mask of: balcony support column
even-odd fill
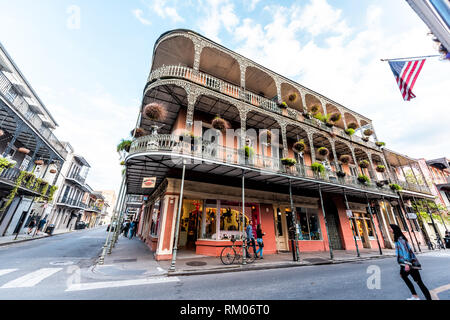
[[[336,167],[336,173],[339,169],[339,167],[337,155],[335,148],[335,142],[333,141],[331,141],[332,151],[334,159],[335,169]]]
[[[384,150],[383,148],[382,156],[381,158],[386,169],[386,171],[388,176],[388,180],[392,181],[396,181],[395,180],[393,176],[392,170],[390,166],[387,162],[384,152]]]
[[[411,162],[410,160],[409,165],[410,167],[415,179],[418,186],[420,187],[421,185],[418,180],[416,174],[415,174],[413,166],[412,167]],[[426,182],[425,180],[424,183],[429,192],[431,193],[431,191],[427,183]],[[419,169],[420,168],[420,164],[418,164]]]
[[[303,112],[307,113],[305,112],[307,112],[306,101],[305,94],[302,89],[301,91],[300,89],[300,93],[302,101]]]
[[[314,163],[316,162],[315,152],[313,140],[313,134],[309,132],[307,132],[310,148],[311,162]]]
[[[360,168],[360,169],[362,173],[362,169],[359,166],[357,160],[353,147],[352,145],[350,148],[352,155],[353,160],[356,167],[356,168]]]
[[[399,198],[402,205],[402,207],[405,212],[405,219],[406,217],[405,223],[407,219],[408,220],[409,220],[409,228],[411,229],[412,233],[413,234],[418,248],[421,253],[421,250],[417,239],[415,234],[414,229],[412,224],[411,219],[408,218],[408,214],[406,205],[403,199],[401,192],[398,192],[400,198]],[[411,234],[410,230],[409,232],[410,238],[413,245],[413,248],[416,253],[417,251],[415,248],[413,240]]]
[[[6,157],[14,145],[16,141],[20,134],[24,131],[24,127],[25,125],[23,121],[17,118],[16,120],[17,122],[17,126],[14,132],[12,140],[7,144],[7,148],[6,146],[4,153],[3,151],[3,157]]]
[[[370,215],[370,220],[374,230],[374,232],[376,236],[377,243],[379,250],[380,255],[384,254],[382,252],[381,246],[379,240],[378,233],[375,226],[372,212],[372,208],[371,208],[369,200],[368,195],[369,194],[365,193],[368,209],[369,217]],[[381,232],[381,227],[379,224],[379,226]],[[378,221],[379,223],[379,220]]]
[[[244,61],[239,61],[240,69],[240,85],[242,89],[245,89],[246,81],[246,70],[248,66]],[[241,92],[243,92],[242,90]]]
[[[286,124],[284,123],[282,123],[281,126],[282,139],[283,147],[283,157],[288,157],[288,148],[287,141]]]
[[[290,199],[291,211],[292,215],[291,216],[294,227],[295,240],[293,241],[294,247],[293,245],[293,250],[295,253],[294,261],[299,261],[300,255],[298,241],[299,235],[298,228],[297,215],[295,207],[293,202],[292,191],[292,183],[290,178],[289,181],[289,193]]]
[[[26,170],[28,171],[32,170],[33,166],[34,166],[34,162],[36,158],[36,156],[39,151],[43,145],[43,143],[39,140],[37,140],[37,143],[30,160]],[[38,139],[38,137],[34,137],[37,139]]]
[[[398,162],[398,164],[400,168],[405,179],[406,183],[408,186],[409,187],[410,187],[407,177],[404,171],[399,158],[397,154],[396,157],[396,158]]]
[[[445,246],[445,245],[441,238],[432,216],[432,211],[431,211],[429,206],[428,205],[428,200],[425,199],[424,202],[427,208],[428,213],[432,222],[433,227],[435,232],[436,238],[436,239],[440,239],[441,243],[444,244],[444,248]]]
[[[195,39],[193,40],[194,44],[194,61],[193,68],[195,71],[199,71],[199,69],[201,53],[204,47],[204,45],[202,42]]]
[[[349,221],[351,225],[353,236],[355,243],[356,250],[357,254],[357,257],[360,257],[360,254],[358,245],[356,237],[356,233],[357,227],[354,221],[353,222],[349,216]],[[343,188],[343,192],[344,196],[346,210],[350,210],[347,197],[346,194],[345,188]]]
[[[47,172],[49,167],[52,163],[54,159],[54,155],[51,153],[49,158],[48,163],[44,172],[42,176],[44,178]]]
[[[330,255],[331,260],[333,260],[333,251],[331,241],[329,234],[328,225],[325,211],[323,201],[322,193],[321,189],[321,185],[319,184],[318,190],[319,189],[320,202],[324,220],[326,228],[327,235],[329,247]]]
[[[198,95],[198,93],[194,92],[193,93],[191,87],[188,91],[187,97],[188,103],[186,117],[186,129],[189,133],[192,130],[193,124],[194,109],[195,105]]]
[[[241,224],[242,230],[242,265],[246,265],[246,261],[247,255],[248,254],[246,245],[247,239],[245,227],[245,171],[243,168],[242,173],[242,204],[241,202],[242,208],[242,220]],[[255,252],[252,254],[256,254]]]

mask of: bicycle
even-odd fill
[[[440,249],[438,250],[442,249],[445,249],[445,247],[440,238],[438,238],[436,244],[433,244],[435,248]]]
[[[224,265],[231,265],[235,260],[240,261],[243,257],[243,255],[242,250],[243,250],[242,246],[238,246],[235,244],[236,240],[233,235],[230,240],[231,240],[232,244],[231,246],[227,246],[222,249],[220,257],[221,260]],[[254,251],[253,255],[249,254],[249,256],[251,256],[246,258],[246,263],[251,263],[255,261],[256,257],[256,253]],[[249,253],[248,246],[246,249]]]

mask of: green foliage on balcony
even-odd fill
[[[388,185],[390,186],[389,187],[394,191],[399,191],[403,189],[400,185],[393,183]]]
[[[252,147],[246,146],[244,147],[245,157],[248,158],[252,158],[254,155],[254,149]]]
[[[133,141],[129,140],[122,139],[120,143],[117,146],[117,152],[124,151],[129,152],[132,142]]]
[[[289,167],[293,166],[298,162],[295,159],[291,158],[282,158],[281,161],[282,164]]]
[[[16,162],[14,161],[9,161],[8,159],[1,157],[0,158],[0,173],[4,171],[3,170],[7,169],[12,168],[16,165]]]
[[[349,128],[345,130],[345,133],[349,135],[350,136],[352,136],[355,132],[355,130],[351,128]]]
[[[384,165],[377,165],[376,170],[376,171],[381,173],[385,172],[385,168],[386,169]]]
[[[330,121],[334,122],[334,123],[339,121],[341,118],[341,114],[336,112],[336,113],[331,114],[329,118]]]
[[[318,162],[314,162],[316,163],[311,164],[311,168],[313,172],[318,173],[323,173],[325,172],[325,168],[324,165]]]
[[[361,160],[359,163],[359,166],[362,168],[368,168],[369,166],[369,161],[365,160]]]
[[[369,129],[367,129],[363,131],[364,135],[369,136],[371,136],[373,134],[373,130]]]
[[[370,178],[368,176],[361,174],[359,174],[357,178],[360,183],[362,184],[366,184],[370,183]]]
[[[52,202],[53,200],[54,195],[56,191],[58,188],[58,187],[54,185],[55,186],[51,186],[50,189],[50,191],[48,197],[48,202]]]
[[[5,211],[9,206],[12,202],[16,195],[20,186],[21,186],[22,182],[25,177],[27,172],[25,171],[21,171],[17,179],[14,187],[11,191],[9,195],[7,196],[7,200],[4,204],[2,208],[1,207],[0,212],[5,212]]]
[[[297,153],[299,153],[305,150],[306,146],[306,145],[303,139],[302,139],[298,141],[293,144],[293,151]]]
[[[375,142],[375,144],[379,147],[385,146],[385,142],[377,142],[379,141]]]
[[[280,108],[287,108],[288,107],[287,103],[283,101],[283,103],[282,101],[279,105]]]
[[[288,100],[291,102],[295,102],[296,101],[298,96],[297,95],[294,91],[293,93],[292,93],[288,96]]]

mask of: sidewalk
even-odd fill
[[[215,257],[195,255],[193,251],[180,250],[177,255],[176,266],[176,271],[169,271],[171,261],[155,261],[153,254],[145,244],[139,238],[127,239],[121,235],[116,245],[111,254],[106,255],[103,266],[96,264],[91,268],[89,277],[97,279],[117,279],[144,278],[152,276],[181,276],[256,270],[295,267],[328,264],[335,264],[386,258],[395,257],[395,250],[389,249],[382,249],[383,253],[381,256],[378,249],[360,249],[360,257],[356,257],[356,251],[337,250],[333,251],[334,259],[331,261],[329,252],[300,252],[300,261],[296,262],[292,261],[292,253],[288,252],[269,255],[265,255],[263,260],[258,259],[251,264],[243,265],[236,263],[229,265],[223,265],[219,257]],[[423,253],[429,251],[422,248]]]

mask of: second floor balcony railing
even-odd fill
[[[149,77],[149,81],[151,81],[165,77],[180,78],[191,81],[211,89],[251,104],[279,114],[282,113],[276,102],[239,87],[231,84],[207,74],[200,72],[188,67],[180,66],[163,66],[153,71],[152,71]]]
[[[285,174],[293,176],[328,182],[356,188],[377,191],[382,191],[388,194],[395,194],[387,185],[379,186],[375,183],[379,180],[383,181],[385,177],[379,179],[375,179],[368,183],[363,184],[358,181],[357,177],[347,175],[344,177],[338,177],[336,172],[330,170],[320,174],[313,171],[311,167],[297,164],[291,167],[285,167],[281,162],[280,158],[273,157],[255,153],[251,156],[246,157],[243,149],[230,148],[206,143],[199,140],[194,143],[190,141],[180,141],[179,136],[168,134],[159,134],[141,137],[134,140],[130,149],[130,154],[154,151],[168,151],[177,154],[187,155],[206,160],[211,160],[227,164],[240,165],[262,170],[268,173]]]
[[[27,101],[19,94],[14,93],[13,85],[5,75],[0,71],[0,95],[4,97],[8,101],[12,104],[16,111],[23,115],[29,122],[49,143],[64,159],[67,155],[67,152],[63,146],[53,133],[45,126],[43,122],[31,108]]]
[[[68,196],[64,196],[57,202],[60,204],[64,204],[72,207],[76,207],[84,209],[87,207],[85,203],[84,203],[80,200],[69,198]]]
[[[70,175],[65,178],[67,179],[71,179],[77,181],[79,184],[84,185],[86,178],[82,176],[81,176],[78,174],[70,174]]]
[[[40,183],[35,179],[30,183],[28,179],[24,178],[21,182],[19,186],[20,188],[28,190],[30,192],[41,194],[41,196],[49,196],[50,190],[48,187],[46,191],[44,189],[44,185]],[[0,179],[8,182],[15,186],[22,171],[17,168],[8,168],[10,169],[5,169],[0,172]]]

